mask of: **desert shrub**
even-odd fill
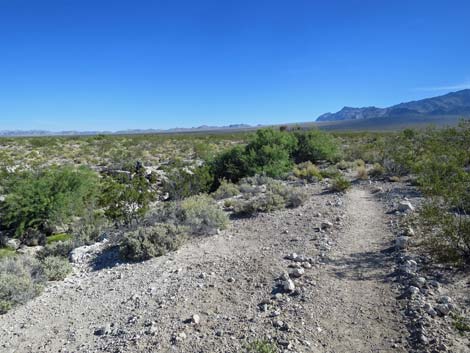
[[[83,244],[82,243],[78,243],[73,239],[69,239],[71,240],[59,241],[47,244],[39,252],[37,256],[38,258],[43,259],[47,257],[67,257],[73,249]]]
[[[240,192],[239,187],[235,184],[232,183],[225,180],[220,181],[220,185],[216,191],[211,194],[213,198],[219,200],[232,197],[240,194]]]
[[[5,258],[0,261],[0,313],[4,313],[16,305],[24,303],[38,295],[42,291],[46,278],[42,267],[39,261],[33,258],[25,256],[18,256],[10,258]]]
[[[385,171],[385,168],[380,164],[379,163],[375,163],[372,168],[368,171],[368,175],[373,178],[378,178],[384,175]]]
[[[358,159],[354,161],[354,165],[357,167],[365,167],[365,163],[364,160],[360,159]]]
[[[69,166],[45,168],[37,172],[23,172],[13,176],[7,186],[7,195],[2,206],[2,223],[6,227],[14,230],[17,237],[29,229],[41,231],[48,224],[62,224],[69,221],[72,216],[81,216],[90,211],[95,204],[99,194],[98,188],[99,184],[98,176],[92,171],[82,167],[77,169]]]
[[[320,173],[323,178],[335,178],[341,175],[341,173],[335,166],[331,166],[327,168],[321,170]]]
[[[299,188],[288,186],[277,180],[268,177],[258,176],[247,178],[242,179],[244,184],[250,187],[249,191],[244,200],[235,200],[233,204],[234,212],[238,214],[249,215],[265,212],[269,212],[287,207],[297,207],[304,203],[307,197]]]
[[[285,199],[280,195],[270,191],[260,195],[248,200],[240,200],[234,204],[234,212],[238,214],[249,215],[254,215],[258,213],[272,212],[272,211],[284,208],[286,203]]]
[[[330,188],[331,191],[336,192],[343,192],[350,188],[351,186],[351,184],[348,179],[341,175],[337,175],[332,181]]]
[[[416,182],[420,189],[428,199],[419,215],[424,235],[424,242],[430,251],[443,260],[462,263],[469,262],[470,256],[470,175],[469,171],[470,161],[470,122],[461,122],[458,127],[439,130],[429,129],[422,131],[407,130],[398,136],[400,143],[393,147],[397,150],[390,154],[394,162],[401,166],[402,170],[414,173]]]
[[[336,168],[340,169],[338,170],[344,170],[342,171],[349,169],[350,167],[350,163],[349,163],[344,160],[339,161],[341,162],[336,163]]]
[[[246,348],[246,352],[249,353],[276,353],[279,351],[278,350],[276,345],[264,340],[255,340],[247,345]]]
[[[304,204],[307,199],[307,196],[301,189],[293,187],[288,187],[286,191],[283,195],[286,203],[286,207],[291,208],[296,208]]]
[[[217,186],[218,180],[226,180],[234,182],[238,182],[242,177],[249,175],[248,163],[246,159],[245,153],[245,147],[241,146],[236,146],[226,151],[215,157],[211,164],[214,175],[216,179],[213,183]]]
[[[141,261],[166,254],[167,252],[176,250],[183,244],[186,237],[184,229],[171,224],[156,224],[150,227],[141,227],[134,231],[125,234],[120,243],[120,253],[125,258],[134,261]]]
[[[42,266],[45,274],[48,280],[55,281],[63,280],[72,270],[72,266],[66,258],[58,256],[47,256],[42,261]]]
[[[214,199],[208,195],[201,194],[190,197],[182,201],[167,202],[161,207],[155,210],[148,218],[148,222],[153,223],[165,223],[183,226],[187,228],[188,233],[194,235],[213,234],[219,229],[224,229],[228,223],[228,218],[224,211],[219,207]]]
[[[256,132],[255,138],[246,146],[244,159],[248,170],[248,175],[263,174],[272,177],[279,177],[287,173],[291,170],[293,163],[291,157],[295,150],[297,145],[297,141],[294,135],[290,133],[271,129],[261,129]]]
[[[225,212],[221,210],[212,198],[207,195],[199,195],[190,197],[182,201],[180,205],[184,225],[189,227],[191,234],[211,234],[218,229],[225,229],[228,223],[228,218]]]
[[[101,207],[104,207],[106,216],[117,224],[123,224],[128,225],[143,218],[148,210],[150,202],[154,200],[156,196],[151,189],[142,167],[138,165],[127,173],[118,173],[104,176],[103,187],[100,200]]]
[[[209,192],[214,178],[209,167],[207,166],[202,166],[194,169],[191,169],[187,167],[173,169],[167,176],[163,184],[162,191],[169,194],[169,200],[181,200],[190,196]]]
[[[293,155],[297,163],[308,161],[315,162],[322,160],[326,160],[332,162],[337,162],[341,155],[338,143],[332,135],[318,130],[311,130],[304,132],[295,132],[295,136],[298,142],[297,148],[294,152]]]
[[[368,179],[368,175],[366,167],[362,165],[363,166],[358,166],[356,170],[357,170],[357,178],[362,180],[366,180]]]
[[[313,162],[308,161],[308,162],[301,163],[295,166],[293,171],[294,175],[298,178],[305,179],[309,181],[314,181],[321,180],[322,178],[320,171],[317,166],[312,163]]]

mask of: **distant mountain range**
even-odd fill
[[[253,128],[254,126],[243,124],[234,124],[226,126],[211,126],[203,125],[198,127],[186,128],[156,129],[136,129],[122,130],[113,132],[109,131],[62,131],[56,132],[44,130],[0,130],[0,136],[6,137],[31,136],[71,136],[94,135],[102,134],[109,135],[147,134],[162,133],[196,132],[205,132],[231,130],[241,130]]]
[[[356,108],[352,107],[345,107],[335,113],[326,113],[317,118],[317,122],[333,121],[354,120],[376,118],[400,118],[408,116],[418,117],[419,116],[457,116],[466,117],[470,116],[470,89],[466,89],[459,91],[446,94],[441,96],[403,103],[398,104],[387,108],[369,107]]]

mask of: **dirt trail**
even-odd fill
[[[388,352],[405,342],[406,330],[401,322],[402,318],[397,311],[395,296],[387,277],[393,264],[387,252],[392,237],[386,226],[384,212],[380,204],[372,197],[368,191],[356,188],[347,194],[347,215],[349,219],[349,224],[339,235],[337,239],[337,246],[333,249],[328,264],[320,274],[317,281],[329,298],[322,298],[330,301],[330,306],[324,306],[325,310],[320,317],[320,324],[330,331],[337,333],[329,338],[328,347],[333,352]]]
[[[108,269],[80,271],[64,282],[51,287],[40,297],[0,318],[0,351],[9,353],[40,352],[242,352],[247,342],[257,339],[271,339],[283,350],[290,352],[352,353],[357,352],[406,352],[406,330],[395,298],[397,294],[387,279],[392,267],[386,248],[393,237],[387,228],[382,206],[365,190],[354,188],[342,199],[335,195],[323,193],[319,185],[304,188],[311,198],[304,206],[294,210],[284,210],[254,218],[233,220],[231,227],[220,235],[191,242],[176,253],[139,264],[118,264]],[[310,257],[313,267],[305,269],[305,274],[295,280],[297,292],[277,294],[277,277],[296,263],[284,257],[293,252]],[[317,228],[325,219],[335,223],[328,231],[317,232]],[[194,313],[200,317],[199,325],[188,321]],[[105,326],[105,335],[96,335],[95,330]]]

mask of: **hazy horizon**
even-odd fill
[[[102,1],[98,3],[86,0],[75,3],[56,0],[46,0],[39,2],[13,2],[0,4],[0,30],[5,34],[0,41],[5,52],[0,58],[0,130],[111,131],[130,129],[159,129],[196,127],[202,125],[219,126],[235,124],[263,125],[313,121],[321,114],[336,111],[345,106],[388,106],[403,102],[431,97],[470,87],[470,71],[467,60],[470,49],[467,44],[470,31],[467,20],[470,4],[464,1],[422,1],[405,2],[337,1],[327,4],[308,1],[244,1],[232,2]]]

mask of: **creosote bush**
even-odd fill
[[[96,173],[84,167],[78,168],[64,166],[60,167],[52,167],[34,172],[23,172],[11,175],[6,183],[6,191],[7,195],[2,205],[1,213],[3,226],[13,231],[17,237],[29,231],[31,243],[35,241],[35,236],[40,234],[49,224],[59,225],[67,222],[74,216],[81,216],[91,211],[97,200],[99,193],[99,180]]]
[[[320,160],[337,161],[341,155],[338,143],[334,137],[329,134],[315,130],[290,132],[271,129],[259,129],[247,145],[234,147],[216,157],[210,164],[215,178],[215,182],[217,186],[218,180],[225,179],[233,182],[237,182],[244,177],[262,174],[271,177],[277,178],[286,176],[292,169],[294,162],[299,163],[310,161],[315,162]]]
[[[171,224],[156,224],[149,227],[139,227],[137,230],[126,233],[120,243],[120,252],[123,257],[133,261],[141,261],[166,254],[167,252],[177,250],[184,242],[186,238],[185,229]]]

